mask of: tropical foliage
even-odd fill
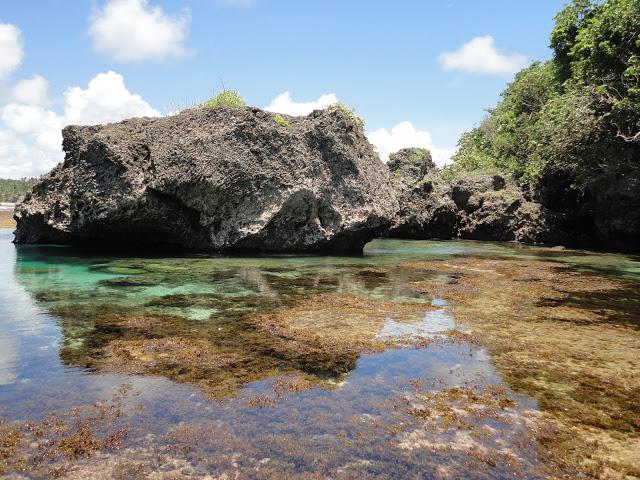
[[[442,173],[451,177],[470,172],[499,171],[509,174],[522,184],[534,186],[546,176],[565,176],[572,187],[580,191],[593,184],[601,173],[631,159],[631,168],[639,169],[640,141],[640,0],[608,0],[601,2],[574,0],[556,16],[556,23],[551,35],[552,60],[542,63],[537,62],[520,72],[502,94],[502,99],[477,128],[462,135],[453,164]]]

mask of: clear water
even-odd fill
[[[362,257],[277,256],[251,257],[196,256],[184,257],[103,257],[66,247],[12,245],[10,229],[0,230],[0,416],[8,422],[39,421],[49,414],[109,400],[122,384],[129,389],[123,400],[125,413],[117,419],[117,428],[127,428],[127,437],[118,448],[106,448],[88,457],[51,459],[51,463],[62,462],[82,477],[109,478],[116,467],[139,465],[146,472],[175,470],[192,477],[227,474],[256,478],[509,478],[537,478],[541,476],[535,442],[524,441],[538,408],[534,400],[511,391],[498,374],[483,346],[450,333],[462,330],[446,301],[420,293],[411,286],[415,281],[445,284],[456,280],[446,273],[403,268],[403,262],[472,256],[526,260],[540,257],[569,264],[581,271],[633,278],[640,278],[640,262],[629,256],[544,250],[496,243],[377,240],[368,245]],[[510,399],[494,416],[464,414],[465,429],[452,425],[434,403],[424,407],[441,413],[430,417],[429,429],[415,412],[421,398],[436,402],[438,393],[464,387],[479,391],[489,386]],[[274,318],[301,337],[272,332]],[[311,335],[314,349],[307,351]]]

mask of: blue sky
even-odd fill
[[[114,121],[131,114],[164,114],[179,104],[204,99],[223,84],[239,91],[251,105],[264,107],[286,91],[295,102],[312,102],[329,93],[353,108],[366,120],[366,128],[380,144],[381,157],[397,146],[414,141],[439,150],[443,159],[455,144],[459,135],[483,118],[483,109],[493,106],[515,70],[534,59],[549,59],[548,38],[555,16],[565,2],[556,0],[509,1],[505,0],[382,1],[174,0],[26,0],[1,3],[0,24],[5,27],[5,36],[0,29],[0,55],[11,47],[11,32],[19,31],[20,60],[0,67],[0,108],[4,109],[0,126],[0,177],[40,174],[56,162],[54,129],[69,122]],[[122,77],[114,95],[108,90],[119,81],[116,76],[102,77],[105,88],[91,88],[88,82],[107,71]],[[117,99],[122,105],[104,105],[106,97]],[[38,75],[39,81],[17,85]],[[26,101],[34,90],[39,100]],[[404,124],[395,134],[393,126]],[[69,96],[70,87],[79,88]],[[28,156],[41,154],[40,160]]]

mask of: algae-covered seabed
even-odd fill
[[[10,230],[0,232],[0,477],[103,478],[640,478],[640,260],[634,257],[473,242],[419,242],[379,240],[368,245],[363,257],[100,257],[66,247],[12,246]]]

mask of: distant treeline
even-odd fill
[[[21,179],[0,179],[0,202],[7,203],[13,203],[21,196],[30,190],[37,181],[35,178],[23,178]]]

